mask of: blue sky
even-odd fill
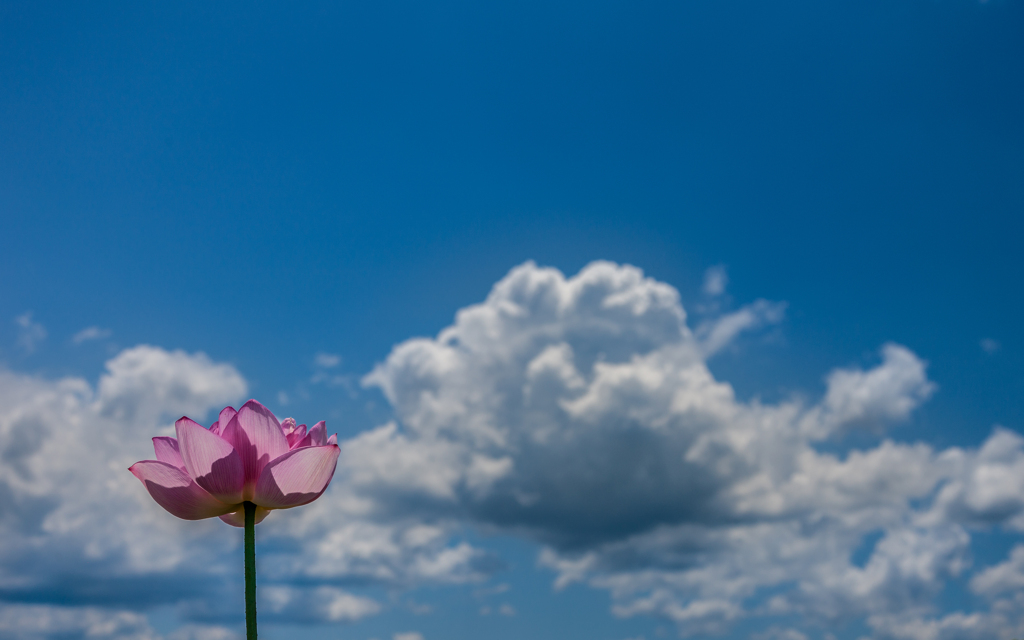
[[[0,554],[0,638],[90,637],[215,640],[239,633],[241,560],[237,532],[214,522],[180,525],[149,503],[132,476],[108,471],[149,456],[147,440],[183,413],[209,421],[218,407],[253,397],[300,423],[325,419],[346,445],[335,483],[323,500],[260,525],[264,636],[396,640],[536,637],[616,640],[684,636],[759,640],[952,639],[1023,635],[1024,559],[1024,466],[1024,346],[1021,339],[1024,215],[1024,7],[1016,0],[890,0],[834,3],[350,3],[173,5],[5,3],[0,8],[0,380],[0,526],[9,544]]]

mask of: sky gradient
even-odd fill
[[[338,475],[325,497],[301,511],[275,513],[259,529],[261,629],[265,638],[650,640],[676,636],[763,640],[951,640],[1024,636],[1024,361],[1022,281],[1024,274],[1024,6],[1018,0],[901,0],[821,3],[796,0],[771,3],[350,3],[173,5],[5,3],[0,7],[0,527],[0,639],[226,640],[241,632],[241,535],[218,522],[182,523],[158,509],[126,470],[183,413],[209,425],[219,408],[257,397],[280,417],[326,422],[344,444]]]

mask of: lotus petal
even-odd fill
[[[291,449],[295,449],[299,446],[298,443],[302,441],[307,435],[307,428],[305,424],[297,426],[291,433],[286,436]]]
[[[291,445],[291,449],[293,450],[306,447],[313,446],[312,435],[311,433],[307,433],[305,436]]]
[[[182,470],[170,464],[159,461],[140,461],[128,469],[141,481],[158,504],[173,515],[186,520],[197,520],[222,515],[236,509],[238,505],[231,505],[221,502],[197,484]]]
[[[233,512],[219,516],[221,520],[230,525],[237,527],[244,527],[244,505]],[[254,524],[258,524],[264,520],[269,514],[271,510],[258,506],[256,507]]]
[[[231,420],[237,413],[232,406],[228,406],[220,411],[218,420],[213,423],[209,430],[222,436],[223,431]]]
[[[271,461],[289,451],[288,442],[281,430],[279,421],[268,409],[255,400],[249,400],[222,430],[223,438],[233,445],[241,457],[244,475],[243,500],[252,500],[257,480],[264,467]]]
[[[183,458],[180,453],[178,442],[175,438],[167,437],[153,437],[153,443],[156,457],[158,461],[167,463],[184,470],[186,469]]]
[[[327,443],[329,445],[336,445],[337,443],[337,433],[334,434],[328,438]]]
[[[324,421],[320,421],[313,426],[309,431],[313,446],[322,446],[327,444],[326,426]]]
[[[291,450],[269,464],[264,470],[257,483],[254,502],[260,506],[273,509],[291,508],[312,502],[324,492],[334,474],[341,449],[337,445],[319,446]]]
[[[237,451],[222,437],[209,431],[188,418],[184,417],[175,423],[179,446],[186,470],[196,483],[222,502],[229,504],[241,503],[244,476],[242,461]]]

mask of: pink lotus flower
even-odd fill
[[[340,453],[336,434],[327,438],[325,422],[321,421],[308,430],[290,418],[280,422],[266,407],[251,399],[236,412],[231,406],[220,411],[219,419],[208,430],[185,416],[175,423],[177,438],[153,437],[156,460],[139,461],[129,469],[144,485],[157,503],[173,515],[190,521],[218,516],[226,523],[239,527],[245,526],[244,503],[249,502],[256,504],[255,523],[262,521],[271,510],[292,508],[310,503],[322,495],[333,476]]]

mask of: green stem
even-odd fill
[[[255,539],[254,531],[255,527],[255,518],[256,504],[246,501],[244,505],[245,517],[244,549],[245,563],[245,592],[246,614],[246,640],[257,640],[256,595]]]

